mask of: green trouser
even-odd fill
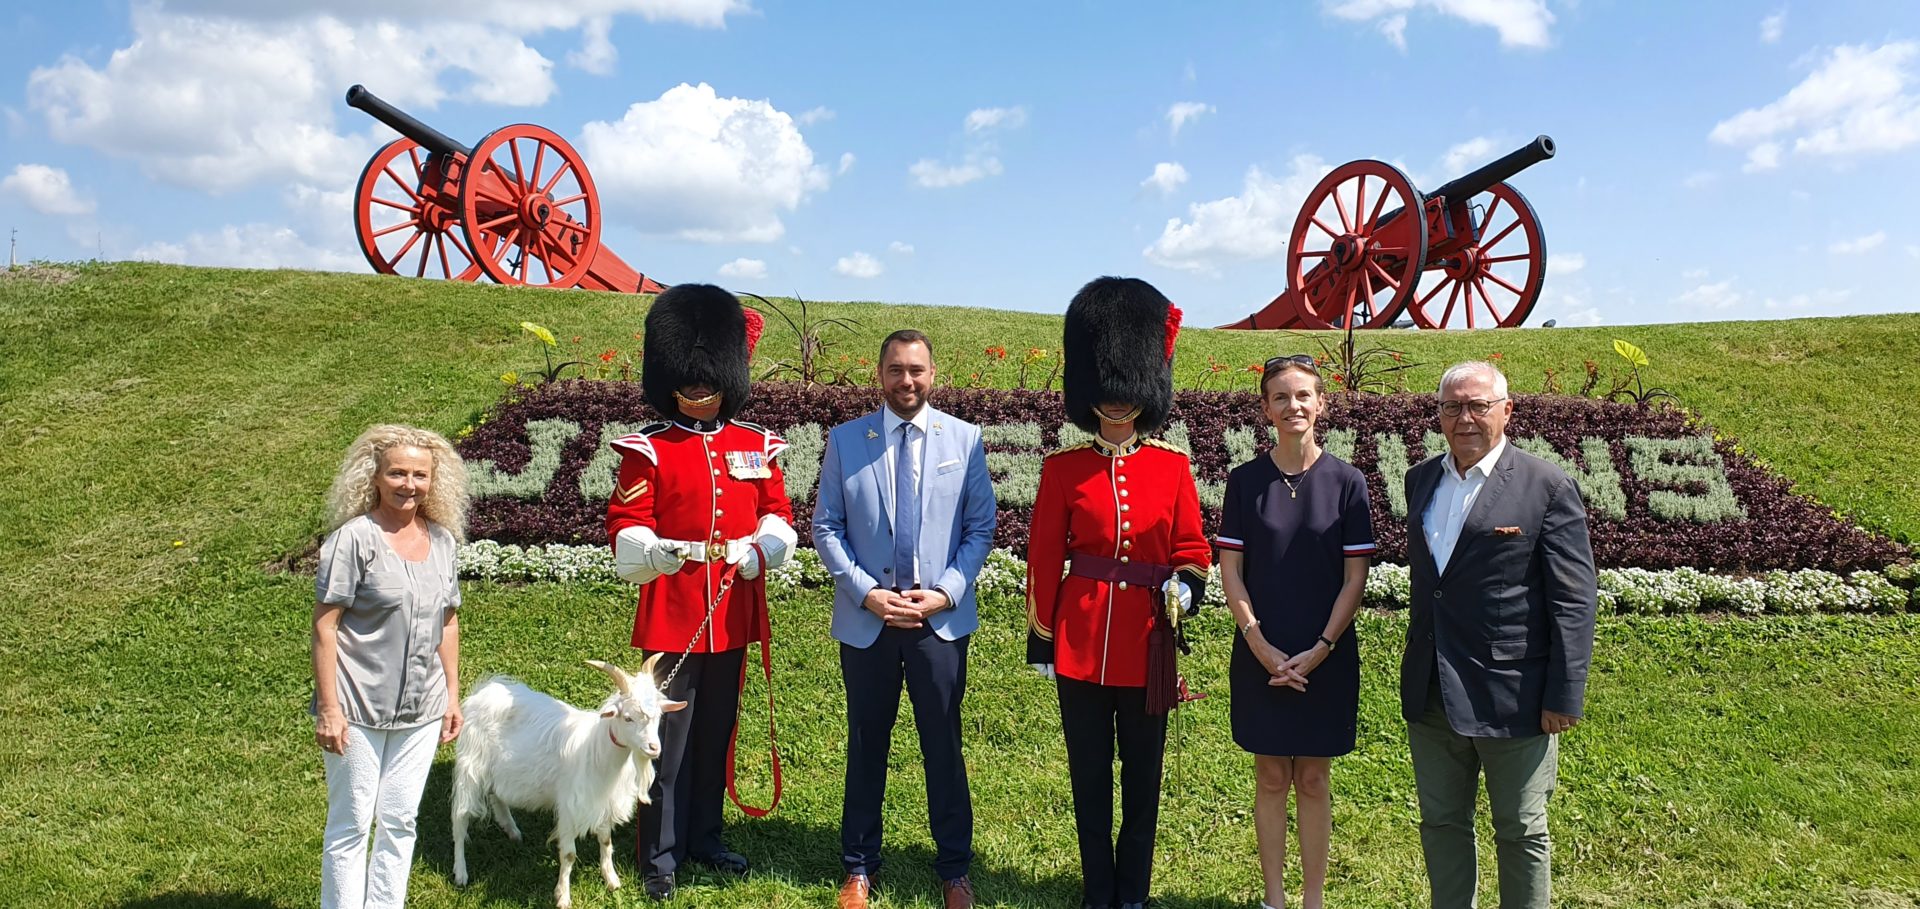
[[[1550,896],[1551,856],[1546,807],[1557,780],[1557,736],[1543,734],[1511,738],[1468,737],[1455,732],[1447,722],[1436,685],[1432,688],[1425,714],[1408,728],[1421,820],[1421,839],[1435,909],[1469,909],[1476,906],[1476,852],[1474,820],[1478,779],[1484,769],[1496,845],[1501,909],[1547,909]]]

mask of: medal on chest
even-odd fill
[[[743,480],[771,478],[770,464],[762,451],[735,451],[726,453],[725,457],[730,474],[733,478]]]

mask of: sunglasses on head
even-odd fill
[[[1263,371],[1271,371],[1289,364],[1298,365],[1318,374],[1318,365],[1313,355],[1299,354],[1278,356],[1268,359],[1263,366]]]

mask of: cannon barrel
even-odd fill
[[[355,84],[346,92],[346,104],[361,110],[435,154],[471,156],[471,148],[456,141],[376,96],[361,85]]]
[[[1539,135],[1531,142],[1480,168],[1447,183],[1427,196],[1431,197],[1444,197],[1450,204],[1463,203],[1531,166],[1554,156],[1555,144],[1549,135]]]

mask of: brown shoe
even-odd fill
[[[850,874],[846,878],[838,894],[837,906],[841,909],[867,909],[871,890],[871,882],[868,876],[863,874]]]
[[[964,875],[954,879],[943,881],[942,886],[945,909],[973,909],[975,904],[973,887],[968,877]]]

